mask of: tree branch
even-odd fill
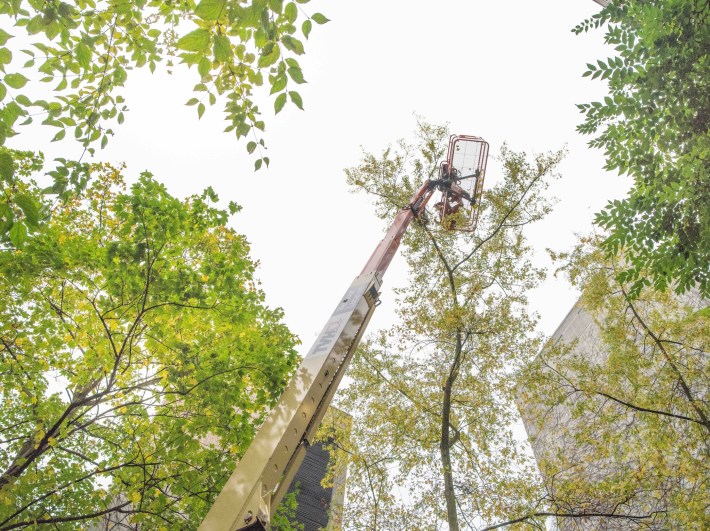
[[[489,531],[524,522],[530,519],[540,517],[579,518],[600,518],[623,519],[634,521],[641,521],[655,518],[657,514],[664,513],[667,511],[655,511],[646,515],[625,515],[621,514],[597,512],[581,513],[540,512],[536,512],[525,516],[504,522],[483,528],[479,531]]]
[[[688,400],[690,405],[695,411],[701,419],[701,424],[704,425],[710,435],[710,421],[705,413],[697,403],[689,386],[670,355],[666,350],[663,344],[641,317],[622,285],[621,285],[621,291],[628,306],[640,324],[646,332],[653,340],[676,375],[684,394]]]

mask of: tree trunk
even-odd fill
[[[457,378],[461,360],[462,348],[461,333],[457,332],[456,350],[453,363],[445,384],[443,391],[443,400],[441,434],[440,452],[442,464],[442,471],[444,478],[444,495],[446,503],[449,531],[458,531],[459,529],[456,501],[456,496],[454,488],[450,449],[456,442],[456,436],[452,440],[451,433],[451,401],[453,386]]]
[[[444,496],[446,501],[447,517],[450,531],[458,531],[459,527],[456,505],[456,498],[454,490],[453,479],[451,465],[449,428],[448,423],[450,408],[450,393],[445,392],[442,422],[442,434],[440,450],[444,479]]]

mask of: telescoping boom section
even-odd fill
[[[296,473],[335,393],[355,350],[378,303],[382,279],[411,221],[422,213],[434,192],[440,190],[443,198],[449,198],[451,186],[455,183],[453,166],[449,164],[450,170],[436,180],[426,181],[413,196],[409,205],[398,213],[394,221],[359,275],[352,283],[338,303],[314,344],[308,352],[276,405],[268,416],[200,526],[201,531],[269,530],[271,515],[280,503]],[[476,187],[470,197],[479,197],[486,165],[484,159],[476,169]],[[487,143],[478,137],[452,137],[447,161],[452,161],[451,147],[459,145],[454,139],[472,139],[467,141],[485,144],[485,152],[487,156]],[[469,209],[477,209],[478,201],[470,201]],[[467,213],[467,219],[474,219],[475,213]]]

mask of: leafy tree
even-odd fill
[[[300,484],[296,484],[293,490],[286,494],[281,502],[270,523],[272,531],[303,531],[304,524],[298,522],[296,518],[296,513],[298,505],[297,498],[300,491]]]
[[[606,259],[598,238],[586,238],[572,254],[562,256],[567,262],[563,269],[584,293],[579,303],[586,328],[575,342],[564,341],[548,346],[523,376],[520,402],[537,441],[539,461],[546,480],[551,504],[561,512],[587,513],[586,527],[608,528],[613,518],[625,529],[704,529],[710,525],[710,492],[707,487],[710,458],[710,319],[706,300],[701,299],[697,290],[680,296],[645,288],[633,299],[629,292],[634,283],[619,281],[619,273],[627,266],[623,258]],[[569,521],[564,528],[576,529]]]
[[[499,183],[485,190],[477,233],[444,231],[428,214],[418,218],[403,239],[403,252],[411,274],[408,284],[396,292],[399,324],[363,342],[349,371],[353,383],[341,393],[339,404],[354,416],[351,439],[338,439],[340,458],[349,458],[348,497],[345,526],[360,529],[439,529],[444,520],[452,530],[476,526],[525,511],[544,495],[535,475],[534,463],[512,431],[518,414],[514,402],[515,374],[540,347],[540,339],[533,332],[537,317],[528,311],[526,293],[545,276],[530,263],[530,250],[523,228],[547,215],[551,206],[543,193],[563,154],[539,155],[532,161],[503,147],[500,157],[504,173]],[[378,216],[390,221],[424,180],[436,175],[438,161],[443,158],[447,137],[447,128],[421,124],[415,144],[401,143],[377,156],[367,153],[359,166],[346,171],[349,183],[372,194]]]
[[[608,81],[609,95],[603,101],[578,105],[586,120],[577,129],[583,133],[596,135],[589,145],[605,150],[606,169],[629,175],[635,182],[627,198],[609,203],[597,216],[596,223],[611,232],[603,247],[611,254],[623,253],[628,262],[619,272],[621,282],[631,282],[628,293],[635,297],[646,284],[661,290],[670,285],[680,294],[696,285],[704,296],[710,296],[710,143],[710,4],[703,0],[615,0],[601,11],[575,28],[576,34],[600,27],[606,28],[605,42],[615,47],[616,55],[589,65],[584,75]]]
[[[0,530],[50,525],[56,529],[85,528],[99,516],[152,529],[194,529],[231,472],[233,460],[244,452],[265,412],[274,404],[296,364],[295,339],[281,322],[281,311],[268,309],[253,277],[254,267],[245,238],[225,226],[230,214],[209,205],[218,198],[211,190],[183,201],[174,198],[147,173],[127,191],[119,169],[106,165],[93,165],[90,187],[63,203],[39,206],[52,217],[21,250],[0,250],[0,390],[3,406],[0,427]],[[42,164],[31,153],[12,153],[23,176]],[[24,179],[4,189],[16,205],[19,194],[37,193],[31,181]]]
[[[302,98],[294,86],[306,82],[296,56],[304,54],[304,45],[299,36],[308,37],[314,24],[323,24],[329,20],[322,14],[307,15],[301,6],[309,1],[253,0],[246,2],[219,0],[184,1],[156,0],[129,0],[122,2],[85,0],[69,3],[57,0],[11,0],[0,3],[0,17],[5,23],[0,31],[0,146],[20,128],[41,116],[42,123],[57,130],[54,140],[60,140],[69,132],[92,154],[97,144],[104,148],[117,126],[124,121],[127,105],[120,92],[132,69],[147,67],[152,71],[159,67],[172,71],[176,60],[196,70],[195,96],[187,101],[202,116],[207,106],[223,101],[228,131],[233,131],[238,138],[250,136],[246,148],[249,153],[260,152],[254,168],[269,164],[269,158],[263,155],[265,123],[253,97],[260,86],[270,87],[276,114],[290,101],[299,108],[303,108]],[[63,195],[69,188],[80,188],[86,184],[89,166],[78,161],[60,160],[59,167],[50,172],[54,184],[44,192]],[[24,241],[8,233],[14,224],[33,225],[28,217],[8,218],[3,208],[1,238],[20,248]],[[0,181],[11,182],[16,163],[8,150],[0,153]],[[31,87],[36,82],[51,88],[43,98],[35,99]],[[27,226],[15,231],[27,232]]]

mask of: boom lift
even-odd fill
[[[382,279],[411,221],[423,213],[428,201],[437,190],[442,194],[435,206],[441,223],[448,230],[475,231],[488,153],[488,145],[481,137],[451,135],[446,161],[440,164],[438,179],[426,181],[413,196],[409,205],[402,209],[364,267],[343,296],[274,408],[268,416],[200,526],[201,531],[267,530],[270,526],[271,515],[281,502],[310,445],[377,305]]]

